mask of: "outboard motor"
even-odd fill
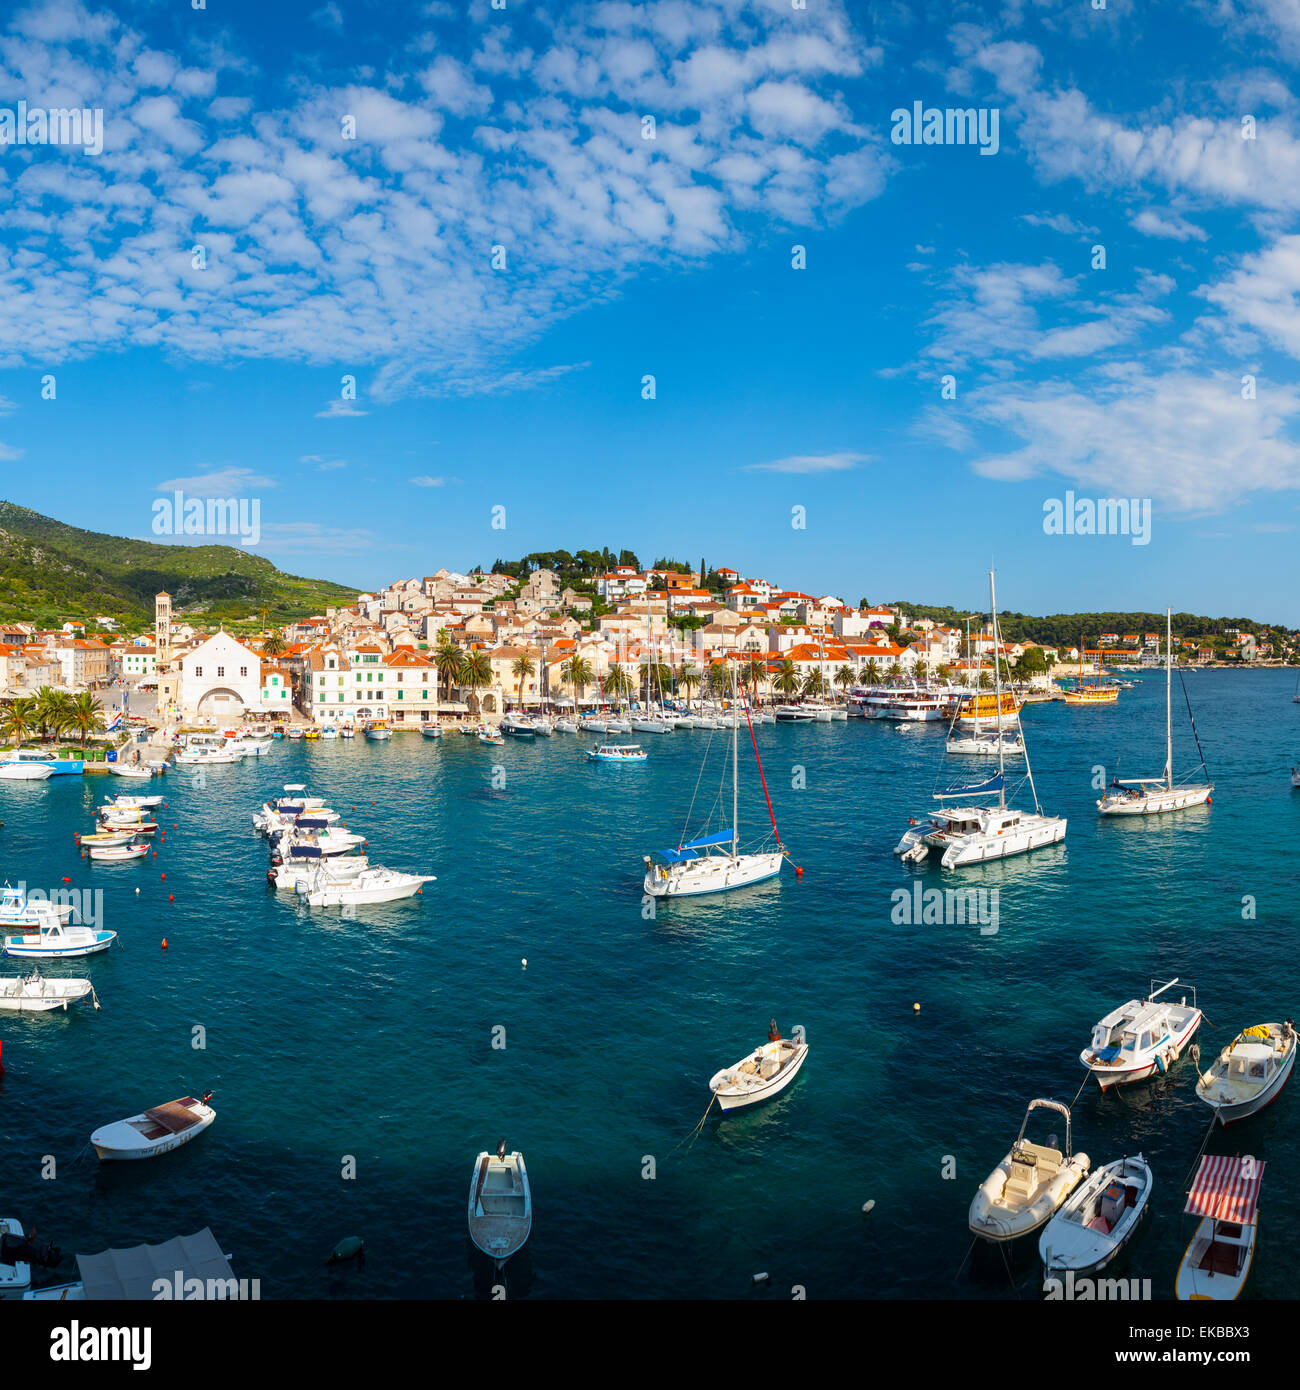
[[[499,1143],[497,1151],[497,1155],[498,1159],[504,1161],[506,1154],[506,1139],[502,1138]]]
[[[0,1235],[0,1264],[9,1265],[24,1263],[37,1267],[54,1268],[61,1262],[62,1256],[58,1247],[49,1242],[37,1243],[34,1239],[35,1233],[34,1229],[29,1238],[7,1234]]]

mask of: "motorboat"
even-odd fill
[[[136,831],[133,827],[127,827],[106,829],[78,835],[77,842],[81,847],[88,848],[93,845],[114,845],[129,844],[135,837]]]
[[[1211,1107],[1220,1123],[1227,1125],[1257,1113],[1275,1100],[1290,1078],[1296,1056],[1296,1029],[1293,1021],[1289,1019],[1281,1023],[1266,1023],[1246,1028],[1222,1050],[1207,1072],[1199,1078],[1196,1089],[1199,1098]]]
[[[232,748],[241,749],[246,756],[264,756],[270,752],[273,745],[273,739],[270,733],[255,733],[248,731],[240,734],[234,741]]]
[[[1094,1026],[1091,1044],[1080,1053],[1080,1061],[1096,1079],[1103,1090],[1116,1085],[1132,1083],[1169,1070],[1193,1038],[1202,1021],[1202,1014],[1196,1003],[1196,990],[1191,987],[1191,1004],[1184,993],[1178,1003],[1160,997],[1181,982],[1177,977],[1158,988],[1151,982],[1151,991],[1145,1000],[1134,999],[1110,1012]]]
[[[1163,772],[1158,778],[1115,779],[1105,795],[1096,802],[1099,813],[1105,816],[1143,816],[1168,812],[1210,803],[1213,786],[1209,781],[1203,753],[1201,757],[1201,771],[1205,778],[1203,782],[1175,784],[1173,777],[1173,758],[1171,701],[1172,655],[1171,610],[1167,609],[1166,666],[1166,754]],[[1200,746],[1188,700],[1188,713],[1198,750]]]
[[[714,1075],[709,1084],[720,1108],[724,1113],[770,1099],[788,1086],[800,1070],[808,1054],[809,1046],[803,1039],[802,1030],[797,1028],[793,1038],[783,1039],[774,1019],[770,1025],[768,1040],[735,1065],[721,1070]]]
[[[585,754],[589,760],[619,763],[632,763],[645,762],[648,756],[638,744],[621,745],[604,744],[590,750]]]
[[[577,721],[571,718],[561,717],[556,720],[555,725],[556,732],[563,733],[575,733],[579,732],[579,726]]]
[[[23,886],[13,887],[6,882],[0,894],[0,928],[35,926],[42,920],[45,909],[52,911],[60,921],[68,921],[76,909],[73,903],[59,903],[43,898],[30,898]]]
[[[304,731],[302,727],[298,726],[293,726],[288,729],[287,734],[288,739],[293,740],[302,740],[304,737]]]
[[[1175,1296],[1180,1301],[1203,1300],[1230,1301],[1238,1298],[1248,1278],[1256,1242],[1259,1196],[1266,1163],[1251,1156],[1237,1157],[1203,1155],[1184,1210],[1186,1214],[1202,1218],[1181,1260],[1175,1279]]]
[[[976,1192],[969,1211],[969,1227],[977,1237],[1001,1244],[1040,1229],[1054,1214],[1089,1172],[1090,1162],[1086,1153],[1072,1153],[1071,1114],[1065,1104],[1039,1097],[1031,1101],[1016,1139],[1010,1150]],[[1025,1140],[1025,1134],[1034,1110],[1044,1108],[1057,1112],[1065,1119],[1065,1150],[1059,1148],[1054,1134],[1045,1145]]]
[[[317,876],[326,884],[350,882],[364,870],[370,867],[370,860],[364,855],[347,854],[323,859],[315,858],[298,859],[268,868],[268,880],[279,892],[296,892],[299,885],[309,886]]]
[[[365,724],[364,732],[366,739],[373,741],[383,741],[392,739],[392,731],[386,720],[371,720]]]
[[[424,738],[433,739],[440,739],[442,736],[442,728],[438,723],[426,724],[421,727],[421,733]]]
[[[535,729],[531,720],[523,716],[507,714],[502,717],[498,727],[498,732],[504,736],[524,738],[532,738],[535,734]]]
[[[411,874],[380,867],[368,867],[349,880],[343,881],[310,880],[296,889],[299,897],[311,907],[326,907],[384,903],[412,898],[421,892],[424,884],[436,881],[436,876]]]
[[[678,897],[695,896],[737,889],[778,877],[785,858],[769,799],[769,810],[776,847],[742,854],[739,848],[738,813],[738,740],[739,706],[733,704],[730,758],[733,785],[732,824],[730,828],[709,833],[643,857],[645,868],[643,892],[652,897]],[[756,739],[753,752],[761,775]]]
[[[631,719],[630,726],[632,731],[650,734],[666,734],[673,731],[673,724],[663,717],[644,716]]]
[[[38,922],[36,929],[3,936],[3,954],[14,958],[56,958],[84,956],[107,950],[117,938],[117,932],[62,922],[51,903],[39,902],[32,905],[37,909]]]
[[[479,1250],[494,1260],[498,1268],[524,1245],[530,1235],[532,1220],[531,1194],[523,1154],[517,1151],[508,1153],[503,1139],[495,1155],[480,1151],[475,1161],[469,1192],[468,1209],[468,1227],[472,1242]]]
[[[337,740],[339,735],[338,727],[332,725],[323,725],[320,729],[319,733],[322,740],[326,741]]]
[[[124,794],[111,797],[106,797],[103,809],[115,811],[121,810],[154,808],[162,804],[164,800],[163,795],[129,795]]]
[[[42,781],[49,779],[53,774],[52,768],[44,763],[19,761],[0,764],[0,779],[9,780]]]
[[[808,722],[816,722],[816,716],[813,709],[806,706],[794,704],[783,704],[777,706],[775,710],[775,718],[777,722],[787,723]]]
[[[303,827],[301,819],[295,829],[281,831],[272,835],[273,849],[284,862],[344,854],[365,843],[365,836],[348,831],[341,826]]]
[[[191,745],[174,753],[174,762],[178,765],[221,765],[242,762],[246,749],[235,747],[220,748],[203,745]]]
[[[114,831],[132,829],[140,833],[154,833],[157,829],[157,821],[151,818],[150,812],[147,808],[119,807],[104,806],[97,809],[96,816],[100,831]]]
[[[348,740],[355,738],[355,729],[349,725],[342,725],[339,730],[339,735],[341,739]]]
[[[478,732],[477,738],[479,743],[497,746],[503,746],[505,741],[503,736],[498,732],[488,729],[483,729]]]
[[[149,854],[149,845],[132,843],[113,845],[90,845],[87,851],[90,860],[104,862],[123,862],[141,859]]]
[[[58,1247],[48,1243],[38,1243],[34,1240],[35,1231],[26,1234],[20,1219],[0,1217],[0,1300],[10,1299],[14,1300],[30,1297],[31,1274],[32,1266],[54,1268],[61,1262],[62,1257]]]
[[[1040,1235],[1039,1250],[1047,1278],[1058,1277],[1068,1271],[1078,1276],[1091,1273],[1110,1265],[1136,1231],[1147,1211],[1153,1184],[1151,1170],[1142,1153],[1098,1166],[1051,1217]]]
[[[0,977],[0,1010],[12,1012],[45,1012],[61,1008],[66,1010],[68,1005],[90,998],[95,1008],[100,1008],[91,980],[61,977],[48,979],[41,976],[37,969],[29,977]]]
[[[211,1092],[206,1092],[201,1099],[185,1096],[97,1129],[90,1135],[90,1143],[102,1161],[152,1158],[171,1151],[189,1142],[205,1130],[216,1119],[215,1112],[207,1103],[211,1098]]]

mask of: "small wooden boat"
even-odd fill
[[[389,740],[393,737],[391,728],[385,720],[372,720],[366,724],[364,730],[365,738],[372,741],[380,741]]]
[[[90,846],[87,852],[91,860],[107,862],[122,862],[141,859],[149,853],[149,846],[145,844],[127,844],[123,845]]]
[[[617,763],[638,763],[647,761],[648,756],[638,744],[622,745],[599,745],[586,753],[589,760]]]
[[[215,1118],[215,1112],[207,1103],[212,1095],[208,1091],[201,1099],[185,1096],[130,1117],[101,1127],[92,1133],[90,1141],[100,1160],[133,1160],[158,1156],[189,1142],[211,1124]]]
[[[1089,1171],[1090,1161],[1086,1153],[1072,1154],[1071,1113],[1064,1104],[1039,1097],[1030,1102],[1019,1133],[1010,1150],[977,1191],[969,1212],[969,1227],[975,1235],[993,1242],[1004,1243],[1041,1228],[1054,1214]],[[1031,1115],[1038,1108],[1052,1109],[1065,1117],[1066,1139],[1064,1152],[1057,1147],[1054,1135],[1046,1146],[1024,1140]]]
[[[122,845],[130,843],[135,837],[136,831],[133,827],[120,830],[104,830],[79,835],[76,840],[82,847]]]
[[[494,1157],[483,1151],[476,1158],[469,1191],[468,1212],[469,1234],[475,1246],[495,1261],[498,1268],[524,1245],[531,1231],[532,1208],[530,1187],[522,1153],[517,1151],[506,1154],[506,1143],[503,1138]]]
[[[1202,1157],[1184,1212],[1202,1218],[1177,1270],[1175,1290],[1177,1300],[1235,1300],[1240,1294],[1248,1277],[1256,1241],[1259,1196],[1265,1162],[1251,1157],[1206,1156]]]
[[[1039,1249],[1046,1275],[1051,1278],[1070,1270],[1077,1276],[1099,1270],[1112,1262],[1137,1229],[1146,1212],[1153,1184],[1151,1170],[1141,1154],[1100,1165],[1048,1221],[1040,1238]]]
[[[1255,1114],[1276,1099],[1290,1078],[1296,1057],[1296,1032],[1293,1020],[1280,1023],[1267,1023],[1246,1028],[1224,1049],[1206,1073],[1200,1077],[1196,1089],[1198,1097],[1213,1109],[1220,1123],[1226,1125]]]
[[[720,1109],[725,1113],[770,1099],[790,1084],[804,1063],[809,1049],[797,1027],[795,1038],[782,1039],[774,1019],[770,1025],[768,1042],[758,1047],[744,1060],[716,1073],[709,1083]]]
[[[44,979],[35,969],[30,976],[0,978],[0,1010],[12,1012],[43,1012],[61,1008],[66,1010],[70,1003],[76,1003],[90,997],[96,1010],[99,1004],[90,980],[71,978]]]

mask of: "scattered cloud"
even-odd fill
[[[347,467],[347,461],[342,459],[327,459],[318,455],[305,455],[300,457],[299,462],[315,464],[317,471],[333,471]]]
[[[195,498],[222,498],[238,496],[250,491],[278,487],[276,480],[254,473],[251,469],[239,467],[227,467],[191,477],[175,478],[158,483],[155,490],[159,492],[171,492],[180,491]]]
[[[1174,214],[1162,213],[1147,208],[1135,216],[1131,221],[1134,228],[1145,235],[1181,241],[1193,240],[1204,241],[1208,239],[1206,231]]]
[[[365,416],[370,413],[359,408],[354,401],[336,398],[328,403],[325,409],[317,412],[315,418],[321,419],[352,418]]]
[[[802,455],[790,456],[770,462],[746,465],[744,471],[792,474],[810,474],[851,470],[870,460],[870,455],[848,452],[840,452],[822,455]]]
[[[434,477],[427,475],[413,477],[408,481],[415,486],[423,488],[435,488],[444,486],[448,480],[442,477]]]

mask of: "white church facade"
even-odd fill
[[[262,711],[261,657],[222,630],[181,657],[180,706],[183,715],[221,720],[242,718],[245,714]]]

